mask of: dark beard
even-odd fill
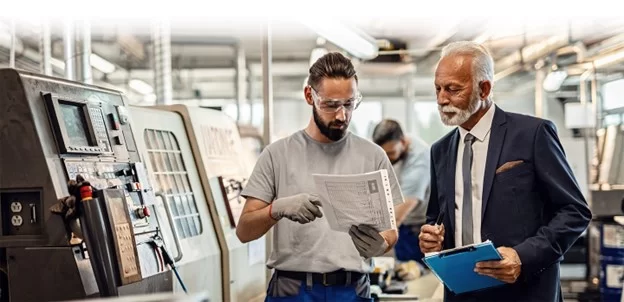
[[[340,129],[335,129],[329,127],[333,126],[340,126],[345,123],[338,121],[333,121],[328,124],[330,125],[325,125],[318,114],[315,107],[313,107],[313,116],[315,123],[319,129],[321,133],[331,141],[337,141],[343,138],[346,133],[347,129],[345,126],[344,130]]]

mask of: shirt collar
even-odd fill
[[[457,127],[459,128],[461,141],[465,138],[466,134],[469,133],[473,135],[477,139],[481,142],[483,142],[485,138],[491,129],[491,126],[493,122],[494,114],[496,105],[493,104],[486,112],[472,129],[469,131],[459,126]]]

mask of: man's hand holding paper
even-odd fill
[[[383,237],[373,228],[367,225],[362,225],[354,226],[356,225],[350,227],[349,233],[356,248],[361,256],[367,259],[372,257],[379,256],[385,253],[389,246],[384,237]]]

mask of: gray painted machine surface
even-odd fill
[[[123,295],[171,291],[175,280],[163,260],[161,235],[171,231],[173,223],[167,215],[159,215],[155,203],[156,198],[140,156],[124,97],[119,92],[11,69],[2,69],[0,74],[0,265],[3,273],[2,298],[14,301],[41,301],[81,299],[103,295]],[[85,198],[76,205],[82,224],[50,211],[69,195],[67,182],[80,174],[94,188],[93,199]],[[71,231],[79,238],[72,238]]]
[[[193,108],[182,105],[152,107],[178,114],[183,120],[198,171],[199,178],[204,191],[212,219],[215,224],[215,229],[221,250],[223,278],[223,300],[230,302],[244,302],[262,300],[266,291],[267,278],[265,261],[266,257],[266,244],[264,236],[257,240],[246,244],[241,243],[234,232],[245,200],[239,196],[253,168],[253,161],[244,150],[236,123],[224,113],[216,110],[201,108]]]
[[[129,110],[133,121],[133,128],[139,149],[144,150],[142,156],[145,160],[148,171],[157,195],[157,212],[164,216],[169,208],[175,221],[176,231],[164,233],[165,242],[176,258],[176,265],[190,292],[206,291],[212,301],[226,301],[223,296],[221,253],[212,218],[209,211],[207,199],[202,186],[182,117],[177,113],[149,108],[130,106]],[[180,287],[176,286],[173,291],[181,291]]]

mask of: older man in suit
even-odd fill
[[[427,213],[427,225],[423,226],[419,235],[420,249],[425,253],[491,240],[504,259],[477,263],[475,271],[480,274],[487,275],[508,283],[502,286],[475,292],[456,295],[445,289],[445,301],[562,301],[559,271],[561,258],[589,225],[591,213],[568,164],[553,123],[547,120],[503,111],[492,103],[494,63],[487,49],[473,42],[454,42],[444,47],[435,74],[435,86],[440,116],[445,125],[459,126],[431,146],[431,193]],[[443,227],[433,225],[440,212],[444,212]]]

